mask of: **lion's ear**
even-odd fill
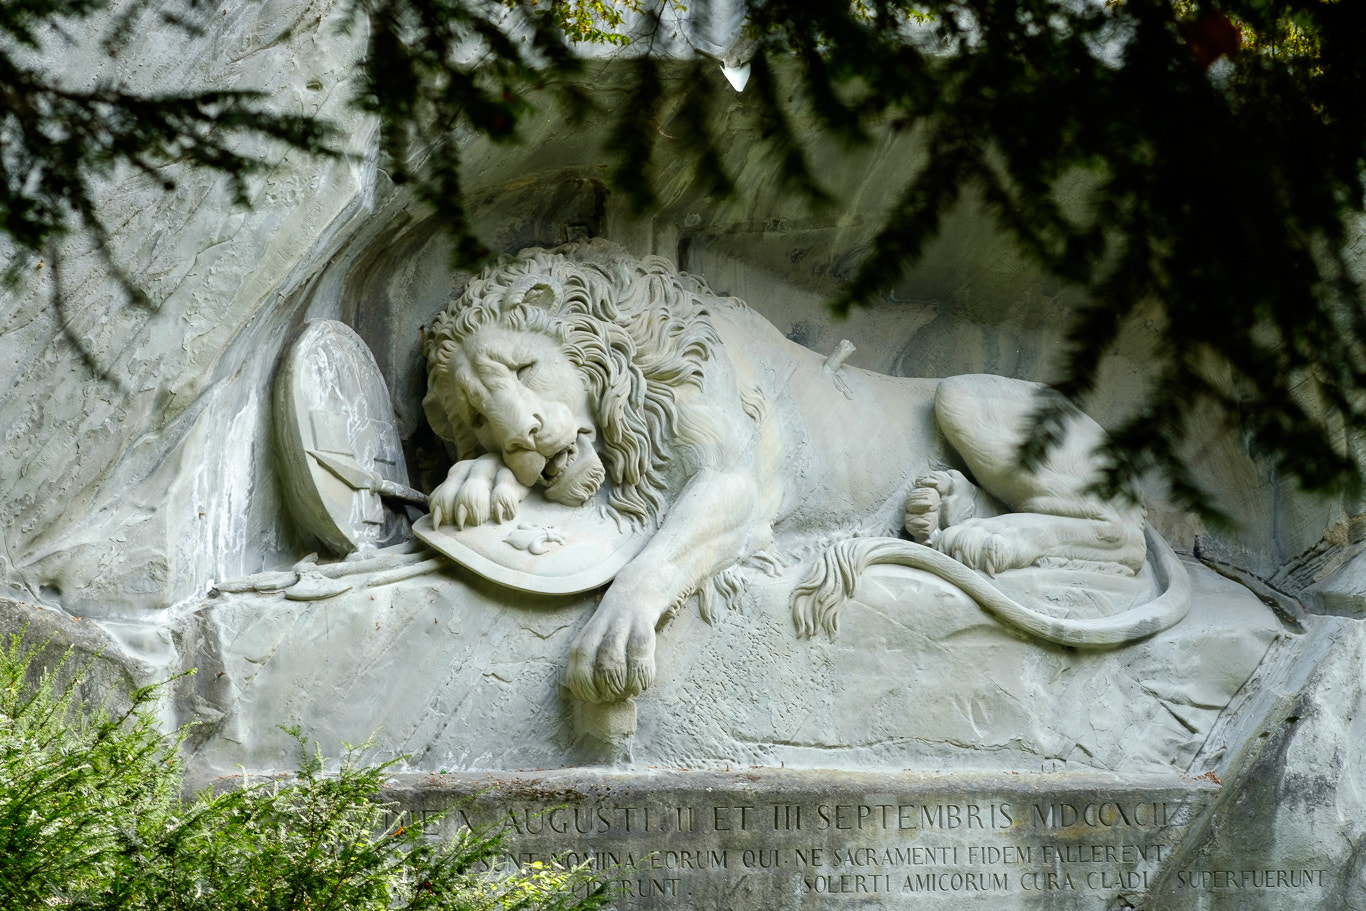
[[[556,302],[558,296],[553,287],[545,283],[538,283],[528,290],[523,298],[526,303],[544,307],[552,305]]]
[[[547,275],[527,275],[519,278],[512,286],[504,297],[501,309],[505,312],[522,305],[546,308],[553,306],[560,298],[560,290]]]
[[[424,412],[434,434],[443,441],[448,454],[454,461],[473,458],[484,452],[476,436],[468,426],[452,420],[450,414],[435,384],[431,384],[422,402]]]

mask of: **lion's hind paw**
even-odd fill
[[[918,486],[907,496],[904,506],[904,526],[911,539],[917,543],[927,544],[940,531],[940,513],[941,497],[937,490],[929,486],[922,487]]]
[[[941,531],[971,519],[975,512],[976,488],[960,471],[950,469],[932,472],[917,479],[904,504],[904,525],[910,538],[918,544],[934,543]]]
[[[1027,565],[1031,562],[1013,548],[1009,539],[985,526],[972,523],[954,526],[945,530],[935,542],[935,548],[967,566],[992,576],[1004,571]]]

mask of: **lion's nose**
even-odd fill
[[[534,450],[537,444],[537,436],[544,425],[541,415],[532,412],[523,420],[514,425],[507,437],[504,445],[505,451]]]

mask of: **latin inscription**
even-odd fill
[[[910,907],[942,895],[946,908],[970,895],[1024,897],[1041,893],[1068,893],[1083,907],[1105,908],[1116,895],[1144,895],[1156,884],[1194,813],[1202,812],[1210,794],[1197,788],[1158,788],[1108,794],[1094,786],[1022,800],[1009,792],[948,800],[924,787],[899,793],[885,786],[898,783],[889,775],[878,790],[796,779],[804,787],[790,787],[782,778],[758,787],[741,778],[734,787],[533,787],[500,785],[480,792],[474,785],[444,800],[424,799],[419,813],[445,812],[434,829],[448,836],[461,826],[501,829],[507,837],[504,865],[554,862],[580,866],[620,878],[619,909],[802,907],[811,895],[836,908],[874,897],[894,907]],[[1177,887],[1184,890],[1321,889],[1323,870],[1188,870],[1176,871]]]
[[[504,812],[501,821],[515,835],[593,835],[705,831],[718,832],[859,832],[871,830],[1007,830],[1015,828],[1052,829],[1164,829],[1170,824],[1174,810],[1168,802],[1104,802],[1078,804],[1060,803],[1013,806],[1007,803],[930,805],[878,803],[840,804],[725,805],[660,807],[609,805],[543,807],[527,806]],[[468,809],[455,809],[462,825],[473,825]]]
[[[1183,870],[1176,873],[1178,885],[1185,889],[1205,891],[1280,889],[1298,890],[1324,887],[1324,869],[1275,870],[1271,869],[1240,870]]]

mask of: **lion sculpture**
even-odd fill
[[[424,342],[430,377],[424,408],[435,432],[453,445],[459,458],[430,498],[433,527],[508,521],[533,489],[559,503],[577,507],[610,483],[609,508],[625,520],[654,527],[645,548],[618,574],[572,647],[566,682],[578,697],[600,703],[641,694],[655,677],[655,631],[694,593],[705,599],[733,567],[768,554],[778,540],[840,539],[793,597],[799,631],[834,630],[840,607],[865,566],[893,562],[930,571],[958,586],[1005,623],[1047,640],[1085,647],[1115,646],[1162,630],[1185,616],[1189,583],[1167,544],[1146,530],[1142,506],[1099,500],[1088,492],[1103,431],[1079,413],[1045,463],[1028,471],[1016,459],[1040,386],[985,374],[939,379],[896,378],[831,363],[785,338],[761,316],[658,257],[635,258],[616,245],[596,240],[509,257],[479,274],[435,321]],[[1163,593],[1147,604],[1107,619],[1063,619],[1014,603],[987,578],[1011,569],[1064,562],[1137,573],[1150,549]]]

